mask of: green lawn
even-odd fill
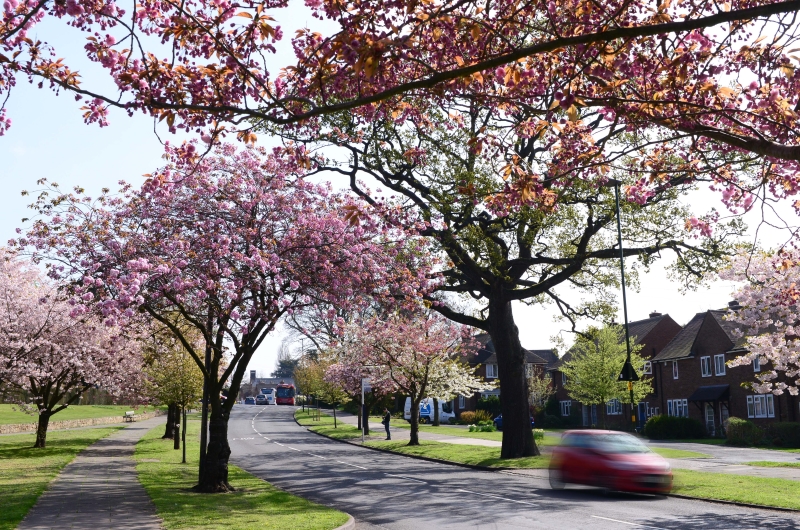
[[[135,408],[130,405],[74,405],[68,407],[60,412],[51,417],[51,422],[58,421],[106,417],[121,417],[125,411],[135,410],[137,413],[150,412],[155,408],[142,406]],[[38,416],[25,413],[15,406],[10,404],[0,404],[0,424],[8,424],[33,423],[38,421]]]
[[[334,426],[334,417],[320,412],[320,419],[316,421],[316,412],[312,412],[299,410],[295,412],[295,418],[301,426],[309,427],[312,432],[318,433],[338,440],[356,439],[361,437],[361,431],[355,426],[344,423],[338,420],[336,429]],[[368,433],[372,436],[382,434],[379,432],[371,429]],[[371,417],[369,425],[373,425]],[[378,418],[376,424],[380,425]]]
[[[55,431],[47,434],[47,447],[43,449],[32,449],[35,438],[35,433],[4,436],[0,436],[0,498],[2,502],[0,513],[0,530],[10,530],[16,527],[51,481],[78,453],[96,441],[121,428],[117,426],[75,431]]]
[[[672,458],[676,459],[685,458],[711,458],[711,455],[697,452],[677,449],[656,447],[651,447],[651,450],[665,458]]]
[[[777,467],[796,468],[800,468],[800,462],[783,462],[761,461],[745,462],[744,465],[754,466],[759,467]]]
[[[502,442],[502,431],[486,432],[469,432],[468,428],[452,426],[453,425],[443,425],[436,427],[429,425],[419,425],[419,431],[423,432],[450,436],[481,439]],[[543,440],[536,441],[538,446],[553,446],[558,445],[560,438],[552,436],[545,436]],[[410,424],[405,420],[393,418],[391,424],[392,427],[396,427],[410,429]],[[379,422],[381,418],[375,418]],[[370,421],[373,421],[371,416]]]
[[[180,464],[182,451],[173,450],[173,441],[161,439],[163,427],[154,428],[137,444],[135,454],[139,479],[155,503],[157,513],[166,529],[283,530],[328,530],[343,525],[348,519],[347,514],[311,502],[283,491],[233,465],[229,465],[229,481],[236,489],[234,493],[214,495],[193,493],[190,489],[196,482],[199,456],[199,421],[188,421],[187,439],[192,441],[187,447],[187,464]]]
[[[440,460],[488,467],[511,468],[546,468],[549,462],[549,457],[545,456],[518,458],[520,459],[500,459],[500,448],[468,445],[451,444],[433,441],[422,440],[419,446],[408,446],[406,441],[367,441],[365,445],[404,454],[423,456]]]
[[[673,470],[674,478],[673,493],[704,499],[714,499],[794,509],[800,509],[800,481],[781,479],[756,477],[737,475],[699,472],[686,470]]]

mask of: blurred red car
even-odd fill
[[[568,483],[601,487],[616,491],[643,493],[664,494],[671,490],[673,478],[669,463],[662,457],[654,453],[637,438],[629,434],[613,431],[592,430],[568,431],[563,434],[560,445],[554,449],[550,465],[549,478],[552,489],[561,489]]]

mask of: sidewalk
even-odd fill
[[[104,528],[112,528],[124,530],[161,530],[161,523],[155,514],[155,507],[138,480],[133,457],[135,443],[150,429],[164,423],[165,417],[157,417],[135,423],[91,445],[66,466],[39,499],[19,526],[18,530],[70,529],[77,530],[94,530]]]

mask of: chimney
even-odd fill
[[[736,311],[741,309],[742,307],[737,300],[733,300],[728,302],[728,309],[732,311]]]
[[[662,316],[662,313],[658,312],[654,310],[654,311],[649,314],[649,318],[654,318]]]

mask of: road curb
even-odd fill
[[[355,524],[355,521],[353,517],[349,514],[347,514],[349,518],[347,522],[344,524],[332,530],[347,530],[353,528]]]
[[[341,442],[371,450],[420,460],[466,468],[479,471],[492,472],[509,472],[521,476],[543,480],[543,478],[519,473],[519,468],[499,467],[489,467],[455,462],[417,455],[411,455],[380,448],[363,445],[360,443],[330,437],[318,432],[311,431],[309,427],[300,424],[293,414],[293,418],[297,425],[302,427],[314,434],[337,442]],[[663,496],[684,499],[743,507],[793,513],[800,511],[795,509],[730,501],[725,500],[695,497],[684,495],[671,493]]]

